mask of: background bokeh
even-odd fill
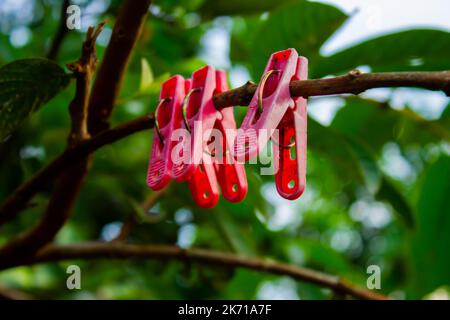
[[[233,252],[240,255],[273,259],[346,277],[358,285],[365,286],[368,266],[375,264],[382,269],[382,292],[401,299],[449,298],[450,272],[450,117],[449,99],[442,93],[410,88],[371,90],[358,96],[309,98],[307,189],[297,201],[286,201],[277,194],[272,176],[260,176],[258,165],[246,166],[250,193],[242,203],[232,205],[222,199],[214,209],[202,210],[193,203],[186,184],[173,183],[151,208],[141,208],[156,195],[147,188],[145,180],[152,135],[148,130],[99,150],[72,217],[56,238],[60,244],[92,240],[111,241],[118,233],[123,222],[133,216],[138,222],[129,237],[129,242],[175,244],[185,248],[196,247]],[[413,1],[393,1],[215,0],[158,0],[152,6],[142,35],[134,52],[113,118],[115,125],[154,110],[161,82],[176,73],[188,77],[191,72],[207,63],[228,70],[232,87],[244,84],[248,79],[257,82],[271,52],[292,47],[309,59],[310,78],[340,75],[354,68],[367,72],[450,70],[450,2],[443,0]],[[330,291],[288,278],[239,269],[235,270],[176,262],[94,261],[76,261],[10,269],[0,273],[0,284],[19,289],[38,298],[186,299],[191,298],[261,299],[328,299],[334,297]],[[4,199],[20,184],[64,149],[69,126],[68,104],[75,92],[73,83],[37,112],[0,145],[0,199]],[[17,59],[45,56],[58,25],[61,0],[1,0],[0,5],[0,66]],[[67,32],[56,61],[62,66],[77,59],[87,28],[105,19],[109,21],[97,42],[100,60],[108,40],[121,1],[113,0],[72,1],[82,9],[82,29]],[[38,220],[51,193],[50,185],[17,220],[0,230],[1,244]],[[82,267],[82,290],[70,291],[65,287],[66,267],[74,262]],[[239,123],[245,114],[245,108],[234,108]]]

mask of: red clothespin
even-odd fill
[[[173,175],[179,181],[187,180],[193,197],[197,204],[204,208],[211,208],[216,204],[219,198],[219,192],[212,158],[207,146],[207,142],[219,113],[215,108],[212,99],[216,85],[215,70],[211,66],[206,66],[194,72],[192,76],[191,87],[185,98],[182,110],[184,123],[184,127],[190,134],[183,137],[183,147],[177,151],[179,156],[173,167]]]
[[[205,208],[210,208],[214,207],[219,199],[219,193],[218,186],[214,169],[213,161],[210,155],[205,154],[202,158],[202,162],[197,167],[188,181],[188,185],[191,191],[192,196],[195,201],[200,207]]]
[[[160,100],[155,111],[155,124],[152,151],[150,157],[147,178],[147,185],[154,190],[159,190],[166,186],[172,177],[172,171],[173,163],[171,153],[174,143],[171,138],[174,131],[182,126],[182,106],[185,93],[185,81],[181,75],[175,75],[163,83],[160,95]]]
[[[217,179],[223,195],[225,199],[231,202],[241,202],[245,197],[248,189],[244,165],[233,159],[231,152],[233,149],[233,144],[236,134],[236,124],[232,107],[221,109],[219,118],[216,120],[214,128],[220,133],[217,137],[222,140],[215,143],[220,147],[215,152],[214,156]],[[225,70],[216,70],[216,94],[223,92],[228,91],[228,87]]]
[[[307,157],[306,153],[307,147],[307,99],[300,97],[294,97],[295,108],[287,110],[278,127],[279,131],[278,145],[276,145],[276,141],[272,138],[274,157],[280,161],[275,161],[275,178],[277,189],[280,195],[287,199],[293,200],[301,196],[306,185],[306,163]],[[308,60],[304,57],[299,57],[298,60],[296,75],[292,80],[307,80],[308,76]]]
[[[273,53],[269,60],[255,94],[249,106],[248,111],[235,141],[234,150],[236,159],[247,159],[255,157],[264,147],[271,138],[275,163],[275,177],[277,189],[280,195],[287,199],[296,199],[303,193],[306,181],[306,127],[307,123],[306,110],[306,99],[298,97],[290,97],[289,83],[294,80],[307,80],[307,59],[299,56],[294,48]]]

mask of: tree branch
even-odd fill
[[[12,288],[0,286],[0,300],[35,300],[32,296],[27,293],[21,291],[14,288]]]
[[[58,231],[62,228],[69,216],[81,187],[88,168],[88,159],[85,158],[77,163],[70,164],[61,174],[56,182],[53,193],[47,208],[37,226],[21,234],[14,239],[8,242],[4,247],[0,248],[0,260],[18,259],[19,261],[32,255],[43,246],[52,241]],[[69,69],[72,70],[77,80],[76,92],[74,97],[69,106],[71,118],[71,130],[68,140],[68,147],[72,147],[89,138],[87,131],[87,111],[91,80],[97,63],[95,44],[97,38],[103,28],[104,23],[101,23],[97,28],[91,27],[87,31],[86,39],[83,43],[81,57],[75,62],[68,65]]]
[[[97,29],[89,28],[83,47],[81,59],[67,66],[77,75],[77,86],[76,95],[70,106],[70,111],[72,128],[69,137],[69,147],[73,147],[90,138],[87,127],[88,113],[94,113],[89,119],[94,120],[94,124],[103,123],[112,111],[131,52],[142,28],[147,11],[150,4],[150,0],[138,1],[126,0],[121,9],[113,30],[113,34],[108,46],[91,95],[90,85],[92,76],[97,62],[94,42],[105,24],[100,25]],[[36,227],[18,236],[0,249],[0,260],[8,260],[15,259],[22,260],[33,254],[40,248],[51,241],[67,220],[74,205],[88,170],[91,158],[89,154],[72,163],[60,173],[46,211]],[[28,194],[32,196],[37,191],[28,189]],[[13,206],[24,206],[13,201]],[[98,133],[97,127],[94,126],[94,132]],[[16,215],[16,211],[8,215]]]
[[[358,94],[366,90],[376,88],[407,87],[414,87],[427,89],[437,91],[442,91],[448,96],[450,96],[450,71],[428,72],[396,72],[364,74],[357,70],[353,70],[346,75],[333,78],[329,78],[310,80],[292,81],[290,85],[290,91],[292,96],[300,96],[305,97],[344,94]],[[214,103],[217,109],[221,109],[229,106],[245,106],[249,104],[256,90],[257,85],[248,81],[246,84],[238,88],[219,94],[214,97]]]
[[[71,119],[71,130],[68,141],[70,147],[90,138],[87,128],[88,108],[88,103],[90,94],[92,77],[96,67],[97,61],[95,46],[96,39],[104,27],[105,22],[101,22],[97,28],[90,27],[87,32],[86,40],[83,44],[81,57],[76,61],[67,65],[67,67],[75,74],[77,83],[75,97],[71,102],[69,106],[69,110]]]
[[[67,27],[66,26],[66,20],[67,8],[68,8],[70,4],[70,0],[64,0],[61,6],[58,28],[53,38],[49,49],[46,56],[47,58],[52,60],[56,60],[57,57],[61,46],[64,39],[68,31]]]
[[[113,29],[111,38],[98,71],[97,77],[93,87],[93,93],[90,98],[89,109],[89,132],[94,135],[101,131],[109,128],[109,118],[112,112],[123,81],[125,71],[128,65],[132,51],[138,39],[144,24],[151,1],[152,0],[143,0],[137,1],[129,0],[125,0],[120,10],[115,24]]]
[[[139,213],[135,212],[133,214],[129,214],[123,223],[120,230],[118,235],[110,241],[114,242],[121,241],[126,241],[136,225],[140,222],[138,217]],[[164,189],[157,191],[152,192],[141,202],[140,207],[146,214],[166,193],[168,186],[167,185]],[[135,211],[139,210],[137,208]]]
[[[433,90],[441,90],[449,96],[450,90],[450,71],[432,72],[408,72],[361,74],[354,71],[346,75],[334,78],[295,81],[291,82],[291,92],[295,95],[301,95],[305,97],[338,94],[358,93],[366,89],[385,87],[415,87]],[[67,150],[37,173],[29,180],[22,185],[0,205],[0,225],[14,218],[19,211],[23,209],[28,201],[69,164],[78,160],[106,144],[109,144],[140,131],[152,128],[154,123],[153,115],[147,115],[101,133],[71,149]],[[217,108],[221,109],[228,106],[241,105],[248,105],[256,89],[256,84],[248,83],[243,86],[215,96],[214,101]]]
[[[94,243],[96,242],[73,245],[49,245],[38,252],[36,256],[19,264],[12,263],[6,264],[0,262],[0,269],[15,267],[19,265],[31,265],[39,263],[56,261],[81,259],[85,260],[106,259],[144,259],[173,260],[195,262],[232,268],[245,268],[257,271],[281,275],[289,276],[297,280],[304,281],[332,289],[334,291],[349,295],[359,299],[378,300],[383,300],[388,299],[388,297],[356,286],[339,277],[330,275],[310,269],[303,268],[288,264],[246,257],[237,256],[232,254],[202,249],[183,249],[177,246],[163,245],[138,245],[126,244],[118,242],[111,243]]]
[[[107,48],[92,90],[92,94],[89,100],[88,113],[88,133],[93,127],[94,133],[98,133],[107,119],[104,114],[112,111],[131,52],[138,37],[151,1],[147,0],[139,1],[126,0],[121,8],[113,30],[113,34]],[[76,157],[80,162],[90,154],[84,151],[94,151],[101,146],[115,141],[120,138],[129,134],[128,130],[138,129],[148,125],[148,117],[146,116],[129,123],[129,127],[109,132],[101,137],[85,144],[81,143],[74,148],[66,150],[63,154],[42,169],[29,180],[22,185],[0,205],[0,226],[13,218],[25,207],[27,202],[45,185],[61,172],[68,165],[75,162],[69,157]]]
[[[0,205],[0,226],[15,218],[19,212],[25,208],[29,200],[38,192],[46,186],[68,166],[79,161],[83,158],[105,145],[113,143],[135,133],[154,127],[154,118],[152,114],[149,114],[123,124],[111,129],[105,131],[88,140],[86,140],[74,146],[67,149],[59,156],[44,167],[18,188]]]

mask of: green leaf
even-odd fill
[[[395,119],[393,114],[389,108],[382,108],[380,103],[371,103],[366,100],[358,98],[348,98],[344,107],[337,112],[330,126],[334,129],[347,136],[360,138],[370,145],[373,150],[378,151],[383,144],[394,139],[394,129]]]
[[[447,128],[444,113],[440,120],[428,121],[410,109],[397,110],[390,108],[389,104],[356,97],[351,98],[347,98],[345,106],[338,111],[331,125],[331,127],[347,136],[353,137],[364,141],[374,152],[378,153],[384,144],[391,141],[395,141],[403,146],[412,146],[423,145],[430,142],[450,141],[450,132]]]
[[[450,102],[446,107],[442,113],[440,118],[445,120],[446,121],[450,122]]]
[[[249,53],[249,68],[254,79],[259,79],[268,59],[273,52],[290,48],[295,48],[302,55],[308,58],[310,66],[310,72],[314,73],[315,62],[319,56],[319,51],[324,42],[338,29],[347,18],[345,14],[332,6],[319,3],[309,2],[296,2],[284,5],[271,12],[267,20],[262,20],[258,24],[251,20],[244,26],[241,21],[240,31],[234,31],[235,39],[232,39],[231,56],[236,56],[233,50],[241,50],[246,46],[252,50]]]
[[[363,169],[360,164],[357,156],[352,149],[352,147],[342,134],[330,127],[323,126],[312,118],[308,118],[308,147],[311,152],[316,152],[325,158],[327,158],[333,166],[337,175],[342,179],[342,184],[354,182],[364,183],[364,176]]]
[[[255,256],[255,252],[254,245],[253,241],[245,236],[245,232],[232,215],[228,212],[226,212],[220,208],[216,208],[214,214],[211,218],[215,221],[219,232],[224,239],[227,244],[231,247],[232,251],[247,256]]]
[[[417,293],[420,296],[429,293],[439,286],[450,285],[450,257],[449,253],[450,241],[450,157],[443,155],[428,168],[423,180],[418,182],[421,183],[420,192],[417,204],[417,228],[411,243],[412,260]]]
[[[450,143],[450,123],[444,114],[440,119],[430,121],[424,118],[409,108],[406,108],[402,110],[393,110],[392,112],[397,114],[400,118],[397,127],[396,139],[403,145],[423,145],[432,142],[446,141]]]
[[[307,265],[316,267],[319,266],[323,268],[332,273],[336,273],[342,275],[355,273],[355,269],[348,260],[346,260],[344,256],[333,249],[327,245],[321,242],[315,240],[304,238],[299,239],[294,239],[286,243],[292,246],[296,246],[300,247],[304,254]]]
[[[231,281],[229,281],[226,288],[224,288],[224,294],[227,299],[256,299],[255,294],[261,282],[266,278],[268,278],[267,274],[256,272],[252,270],[241,269],[237,269]]]
[[[414,227],[414,222],[413,211],[405,197],[382,171],[377,162],[376,151],[385,143],[389,141],[392,136],[392,130],[395,114],[389,113],[390,108],[381,110],[370,105],[364,105],[365,101],[358,99],[355,104],[349,104],[338,112],[330,127],[344,136],[357,159],[362,170],[362,174],[364,178],[365,184],[369,191],[379,200],[385,201],[391,204],[395,211],[408,227]],[[381,116],[374,116],[381,111]],[[377,127],[377,131],[372,129]]]
[[[416,29],[386,35],[362,42],[352,47],[343,50],[328,57],[321,58],[317,67],[317,75],[321,76],[341,74],[361,65],[368,65],[373,72],[404,71],[412,70],[421,71],[445,70],[450,68],[450,61],[448,58],[448,52],[450,52],[450,33],[438,30]]]
[[[153,82],[154,81],[154,77],[153,72],[147,59],[143,58],[141,60],[141,77],[139,90],[141,91],[145,91],[145,89],[149,87]]]
[[[207,16],[213,17],[215,16],[243,14],[251,14],[258,13],[266,11],[270,11],[279,6],[286,3],[293,2],[300,2],[304,0],[280,0],[276,1],[270,0],[249,0],[245,1],[235,0],[217,0],[215,1],[205,1],[203,5],[200,9],[200,12]]]
[[[410,205],[403,195],[386,176],[383,176],[380,186],[376,194],[376,199],[386,201],[392,205],[392,206],[402,219],[409,228],[414,228],[415,224],[413,211]]]
[[[244,17],[238,16],[233,18],[233,23],[231,31],[230,44],[230,59],[233,64],[241,64],[246,66],[251,69],[252,54],[254,54],[254,49],[251,40],[254,34],[253,34],[252,30],[258,29],[261,23],[263,23],[260,17],[255,15],[256,16],[248,16]]]
[[[359,162],[359,166],[361,167],[366,187],[375,197],[376,199],[389,202],[406,226],[412,228],[414,225],[414,218],[412,209],[405,197],[382,171],[377,162],[375,153],[365,141],[354,137],[346,136],[346,138],[353,152],[356,156]]]
[[[442,126],[444,128],[450,128],[450,104],[448,104],[442,113],[440,117],[436,122]]]
[[[370,192],[374,193],[380,186],[380,182],[382,178],[382,173],[376,161],[376,157],[374,153],[367,144],[363,141],[359,139],[349,136],[345,136],[345,138],[354,154],[355,154],[361,168],[364,179],[366,186]]]
[[[43,59],[26,59],[15,61],[0,67],[0,142],[10,134],[31,114],[56,95],[68,85],[70,77],[64,71],[60,66],[49,60]]]

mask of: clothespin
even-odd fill
[[[211,208],[216,204],[219,198],[219,191],[212,158],[208,150],[207,142],[219,113],[215,108],[212,99],[216,85],[215,69],[209,66],[206,66],[194,72],[192,76],[191,87],[185,97],[182,110],[183,120],[183,128],[187,130],[189,134],[182,137],[183,141],[183,148],[178,150],[179,159],[174,163],[173,172],[174,177],[179,181],[187,180],[193,197],[197,204],[204,208]]]
[[[160,99],[158,105],[155,110],[155,122],[153,144],[149,162],[147,177],[147,185],[154,190],[159,190],[166,186],[172,177],[172,171],[173,163],[171,154],[174,143],[171,138],[174,131],[182,126],[182,106],[185,95],[185,81],[183,77],[179,75],[175,75],[163,83],[160,95]]]
[[[233,107],[221,109],[219,117],[216,121],[214,128],[220,133],[216,139],[222,139],[214,144],[218,147],[214,155],[216,174],[219,185],[224,198],[231,202],[241,202],[245,197],[248,189],[245,171],[244,164],[238,162],[232,157],[233,145],[236,134],[236,123],[234,117]],[[228,91],[228,87],[225,70],[216,70],[216,94],[223,92]]]
[[[297,198],[303,193],[306,181],[306,128],[307,124],[306,109],[306,99],[299,97],[291,97],[289,85],[292,80],[307,80],[307,59],[299,56],[294,48],[273,53],[268,62],[263,75],[255,93],[249,105],[248,110],[241,127],[238,131],[234,146],[234,158],[239,159],[249,159],[255,157],[263,150],[269,139],[271,139],[275,164],[275,178],[277,190],[282,197],[293,200]]]

